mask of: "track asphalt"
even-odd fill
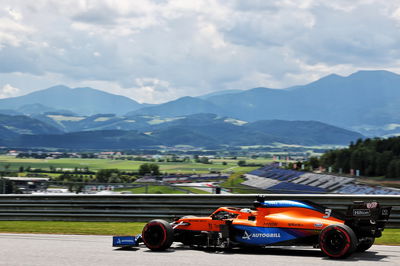
[[[388,246],[376,245],[366,252],[354,254],[345,260],[332,260],[324,257],[319,249],[292,247],[281,248],[277,247],[257,250],[240,250],[226,251],[195,249],[176,244],[165,252],[151,252],[144,246],[127,250],[111,247],[112,236],[51,235],[37,234],[0,234],[0,265],[15,266],[24,265],[28,266],[39,265],[94,265],[98,266],[105,265],[161,266],[175,265],[203,265],[207,266],[236,265],[245,266],[268,265],[291,265],[295,266],[304,265],[374,265],[378,263],[382,265],[400,265],[400,246]]]

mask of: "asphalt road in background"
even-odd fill
[[[164,266],[173,265],[204,265],[208,266],[235,265],[245,266],[266,265],[357,265],[374,265],[378,263],[384,265],[400,265],[400,246],[373,246],[368,252],[355,254],[345,260],[332,260],[324,257],[318,249],[306,248],[271,248],[259,250],[237,250],[231,252],[195,250],[176,244],[170,249],[164,252],[152,252],[144,247],[127,250],[111,248],[112,237],[108,236],[48,235],[18,234],[0,234],[0,265],[12,266],[17,265],[50,265],[54,266],[73,265],[119,265],[153,266],[160,265]]]

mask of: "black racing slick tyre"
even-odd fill
[[[165,250],[169,248],[173,242],[174,231],[171,225],[167,222],[163,220],[153,220],[148,223],[144,226],[142,233],[142,238],[145,245],[150,249],[154,251],[161,251]]]
[[[319,244],[322,251],[325,255],[329,257],[335,259],[339,259],[347,257],[353,253],[356,249],[358,244],[357,238],[353,230],[349,227],[345,225],[341,224],[331,225],[327,227],[322,230],[319,236]]]
[[[369,249],[374,243],[375,239],[374,237],[370,237],[368,238],[363,240],[359,242],[359,243],[356,250],[358,251],[356,252],[363,252]]]

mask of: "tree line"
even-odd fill
[[[319,161],[319,165],[327,169],[331,167],[332,171],[335,172],[350,173],[359,170],[361,175],[366,176],[383,176],[387,178],[400,178],[400,137],[392,137],[387,139],[375,138],[360,139],[355,143],[351,143],[349,147],[343,149],[331,150],[322,155]]]

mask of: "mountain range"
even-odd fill
[[[191,97],[187,96],[161,104],[155,105],[141,104],[129,98],[89,88],[77,88],[73,89],[63,86],[57,86],[14,98],[0,99],[0,113],[9,114],[39,115],[47,112],[70,113],[82,116],[88,116],[98,114],[115,114],[119,116],[148,115],[165,117],[190,115],[200,113],[212,113],[222,116],[230,117],[251,122],[261,120],[287,120],[318,121],[357,131],[369,136],[377,136],[400,133],[400,75],[386,71],[359,71],[346,77],[333,74],[322,78],[309,84],[291,87],[286,89],[275,89],[260,87],[247,90],[231,90],[221,91],[197,97]]]
[[[386,71],[359,71],[347,77],[336,75],[330,75],[309,84],[285,89],[256,88],[239,92],[229,92],[225,94],[215,95],[195,100],[194,98],[186,97],[170,102],[151,107],[145,107],[134,111],[133,114],[172,115],[183,115],[192,114],[191,110],[202,109],[208,102],[214,113],[248,121],[277,119],[286,120],[314,120],[358,131],[371,136],[384,135],[388,126],[395,124],[400,126],[400,75]],[[190,110],[185,107],[191,106]]]
[[[50,111],[67,111],[83,115],[93,115],[99,113],[112,113],[121,115],[144,106],[127,97],[118,95],[111,94],[106,92],[86,87],[84,88],[76,88],[72,89],[65,86],[59,85],[43,90],[33,92],[26,95],[12,98],[0,99],[0,109],[5,110],[12,110],[24,114],[38,113],[36,108],[38,105],[43,109],[42,113]]]
[[[214,114],[198,114],[164,119],[160,117],[148,116],[133,116],[129,118],[123,118],[108,114],[110,115],[97,115],[79,119],[75,116],[49,115],[49,119],[55,119],[53,124],[25,116],[14,116],[0,115],[0,144],[4,146],[19,147],[40,147],[94,149],[101,149],[116,148],[120,149],[143,148],[150,146],[167,146],[188,145],[197,147],[220,148],[224,146],[269,145],[276,143],[296,144],[301,145],[345,144],[363,137],[361,134],[322,123],[313,121],[287,121],[275,120],[251,122],[247,122],[225,117],[220,117]],[[13,120],[13,127],[7,126],[9,120]]]
[[[115,139],[140,140],[147,145],[174,145],[178,144],[199,145],[250,145],[280,142],[295,144],[347,144],[351,141],[364,136],[383,136],[400,134],[400,75],[386,71],[359,71],[346,77],[333,74],[308,84],[296,86],[285,89],[274,89],[261,87],[245,90],[226,90],[195,97],[187,96],[157,105],[141,104],[129,98],[90,88],[70,88],[61,85],[38,91],[19,97],[0,99],[0,137],[2,143],[27,144],[26,140],[39,142],[46,137],[75,139],[81,134],[83,139],[90,135],[102,137],[104,143],[115,143]]]

